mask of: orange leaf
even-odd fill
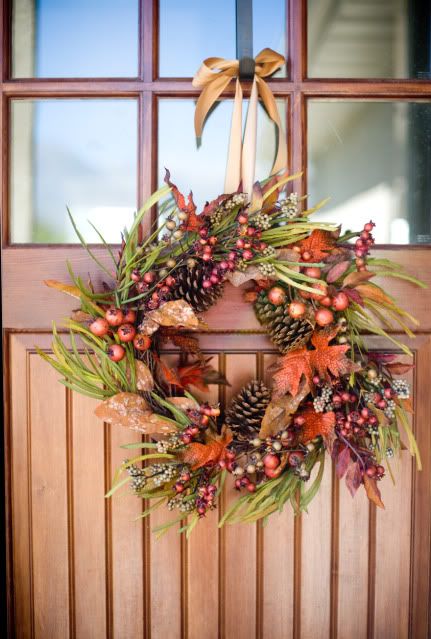
[[[387,296],[381,288],[373,284],[360,284],[355,287],[356,292],[357,290],[363,299],[367,298],[372,300],[380,304],[392,306],[394,305],[393,301]]]
[[[157,362],[158,370],[162,377],[164,381],[168,384],[178,386],[183,389],[183,386],[179,377],[177,370],[174,369],[165,364],[163,361],[156,356],[154,356]]]
[[[358,285],[370,279],[377,274],[367,271],[354,271],[347,275],[343,282],[343,286],[346,287],[354,288]]]
[[[191,466],[193,471],[207,465],[214,465],[225,458],[227,447],[232,442],[232,435],[230,431],[226,430],[222,437],[218,440],[212,439],[207,443],[203,444],[195,442],[191,443],[181,454],[182,461]]]
[[[336,240],[330,232],[322,230],[316,229],[312,231],[309,237],[304,239],[299,242],[299,245],[302,251],[309,251],[312,256],[312,261],[319,261],[325,258],[329,252],[333,249],[336,243]]]
[[[313,406],[309,406],[299,414],[305,419],[305,423],[302,428],[301,441],[305,444],[319,435],[326,437],[332,434],[334,430],[336,420],[335,419],[335,413],[332,411],[324,413],[316,413]]]
[[[307,382],[311,387],[313,374],[309,358],[309,351],[304,347],[293,350],[279,360],[276,366],[278,369],[273,376],[274,384],[274,398],[277,399],[288,393],[295,397],[298,393],[301,378],[304,376]]]
[[[359,370],[360,367],[345,356],[345,352],[350,348],[346,345],[336,345],[330,346],[329,343],[337,334],[338,330],[337,327],[313,332],[311,342],[315,350],[308,351],[312,370],[318,374],[321,378],[329,378],[328,371],[335,377],[339,377],[342,375],[347,374],[355,370]]]
[[[166,169],[165,177],[164,181],[171,187],[173,196],[180,211],[187,213],[188,217],[184,225],[184,229],[188,231],[198,231],[203,224],[203,220],[200,216],[196,215],[196,206],[193,200],[192,192],[189,193],[187,205],[183,194],[178,189],[176,185],[170,182],[170,172]]]
[[[364,474],[363,477],[364,485],[365,489],[368,499],[372,502],[377,506],[384,509],[385,507],[381,499],[381,495],[375,479],[371,478]]]

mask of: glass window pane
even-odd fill
[[[11,197],[10,225],[12,243],[72,243],[79,242],[68,219],[66,205],[70,209],[85,239],[89,242],[100,243],[100,239],[86,220],[91,220],[108,242],[120,243],[120,233],[125,224],[129,224],[137,205],[137,104],[135,100],[94,99],[76,100],[12,100]]]
[[[138,73],[138,33],[139,17],[138,0],[46,0],[14,0],[12,10],[12,67],[13,77],[135,77]]]
[[[161,77],[193,77],[205,57],[216,56],[231,59],[236,57],[236,25],[235,0],[221,0],[216,4],[199,0],[160,0],[160,33],[159,72]],[[285,40],[286,26],[284,0],[253,0],[253,50],[255,56],[263,47],[270,47],[284,55],[286,48]],[[285,75],[281,70],[277,75]]]
[[[308,115],[308,191],[315,202],[330,195],[331,199],[323,212],[316,215],[316,219],[324,219],[342,223],[344,228],[357,229],[371,219],[376,223],[375,236],[378,243],[402,244],[407,243],[431,243],[431,103],[407,102],[370,102],[342,101],[327,102],[318,100],[309,102]]]
[[[201,146],[197,148],[193,122],[195,105],[194,100],[162,99],[159,102],[159,129],[158,146],[159,168],[159,183],[162,185],[166,166],[170,171],[172,180],[182,191],[187,193],[192,189],[194,199],[199,209],[208,201],[212,200],[223,192],[233,100],[220,101],[207,119],[203,133]],[[275,156],[275,127],[266,114],[263,108],[259,105],[258,120],[256,170],[256,179],[268,178]],[[281,100],[277,102],[282,121],[285,122],[285,103]],[[244,110],[248,107],[245,102]]]
[[[308,0],[308,77],[355,78],[408,78],[429,79],[431,75],[431,6],[429,2],[401,0],[373,0],[369,1],[345,0],[330,2],[319,0]]]

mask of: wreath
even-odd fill
[[[70,338],[66,346],[54,326],[52,355],[38,351],[62,376],[61,382],[74,391],[101,400],[94,413],[105,423],[124,426],[142,433],[142,441],[123,446],[131,455],[117,471],[109,496],[127,484],[145,504],[144,517],[163,505],[176,514],[156,531],[160,534],[176,523],[187,535],[207,512],[215,508],[226,477],[232,475],[235,489],[242,493],[219,522],[253,522],[281,510],[288,500],[296,513],[305,510],[318,490],[322,478],[326,453],[334,460],[337,476],[344,479],[352,497],[362,484],[370,501],[383,508],[378,482],[391,470],[390,459],[407,446],[420,468],[419,452],[408,420],[411,407],[408,382],[401,378],[412,366],[397,359],[396,351],[411,356],[409,348],[384,330],[397,328],[412,336],[408,323],[417,323],[374,279],[392,277],[423,285],[390,260],[371,257],[373,221],[359,231],[342,233],[338,225],[311,220],[321,204],[306,210],[304,197],[287,192],[292,178],[285,175],[255,184],[251,204],[242,192],[221,195],[198,213],[191,194],[186,200],[166,173],[166,185],[148,200],[124,235],[118,257],[102,238],[110,263],[109,268],[92,253],[70,217],[80,240],[107,278],[101,291],[76,275],[69,264],[72,286],[51,280],[45,283],[80,299],[80,307],[65,324]],[[253,305],[257,318],[280,353],[278,360],[265,374],[273,379],[269,389],[262,380],[251,380],[222,412],[220,407],[196,398],[192,390],[208,391],[208,384],[228,384],[201,352],[197,335],[209,329],[200,315],[221,298],[225,281],[237,286],[246,284],[244,302]],[[392,344],[392,353],[369,352],[363,340],[364,332],[386,337]],[[160,220],[148,238],[142,237],[141,220],[157,204]],[[168,364],[160,353],[168,342],[178,350],[178,365]]]

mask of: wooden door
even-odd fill
[[[388,287],[421,322],[416,338],[408,341],[414,353],[414,429],[422,452],[423,472],[417,473],[406,453],[400,462],[395,487],[387,479],[382,490],[387,510],[378,512],[360,493],[353,501],[328,464],[322,487],[306,515],[295,518],[288,509],[268,524],[217,529],[217,511],[201,522],[188,542],[173,531],[157,542],[150,530],[162,515],[135,522],[142,506],[134,496],[104,500],[114,469],[124,456],[119,446],[132,440],[130,434],[102,426],[92,415],[93,402],[63,389],[55,374],[35,353],[35,343],[49,351],[51,322],[67,316],[74,304],[41,285],[44,279],[67,280],[66,259],[71,260],[78,275],[101,280],[81,247],[64,243],[65,217],[48,229],[34,224],[36,198],[39,213],[45,211],[62,187],[63,200],[89,189],[88,174],[114,197],[112,182],[123,183],[112,228],[120,228],[135,184],[139,202],[155,188],[163,161],[183,179],[182,187],[212,188],[223,172],[224,150],[207,148],[207,176],[201,171],[202,158],[194,150],[180,162],[168,150],[185,144],[196,93],[190,82],[191,70],[206,54],[232,56],[229,37],[233,3],[176,2],[172,0],[125,2],[117,15],[114,3],[74,3],[53,17],[39,15],[44,3],[3,1],[1,87],[3,243],[3,301],[5,396],[5,438],[8,608],[10,636],[35,639],[161,637],[175,638],[348,639],[425,639],[429,634],[431,496],[430,429],[431,293],[399,282]],[[323,177],[341,203],[349,203],[349,221],[356,222],[357,202],[347,190],[348,175],[359,183],[367,216],[389,228],[380,206],[389,181],[381,171],[394,157],[404,158],[399,181],[392,175],[391,205],[399,207],[401,189],[405,209],[378,254],[399,261],[431,285],[429,165],[431,90],[426,68],[388,69],[383,55],[403,37],[419,58],[412,42],[424,42],[424,20],[393,13],[396,3],[275,1],[255,4],[260,44],[287,49],[287,73],[269,81],[284,113],[291,170],[310,167],[295,187],[304,194]],[[228,287],[224,300],[206,316],[213,332],[203,337],[203,346],[233,385],[217,397],[223,405],[251,375],[262,376],[274,354],[238,290]],[[82,142],[77,159],[87,161],[98,144],[103,152],[73,180],[61,162],[47,162],[56,155],[53,140],[65,145],[63,133]],[[101,166],[120,117],[121,125],[112,149],[127,137],[130,142],[119,165]],[[397,234],[409,228],[409,243],[396,245]],[[388,108],[394,117],[388,137],[380,136],[388,120]],[[207,42],[219,34],[220,49],[206,50]],[[115,41],[116,23],[132,31]],[[226,489],[221,506],[222,513],[234,495]],[[122,68],[116,65],[127,48],[130,59]],[[358,105],[372,105],[372,117],[357,109]],[[78,13],[93,4],[99,15]],[[43,56],[44,37],[55,46]],[[362,136],[361,117],[370,125]],[[103,109],[114,102],[114,116]],[[88,107],[81,121],[74,114]],[[229,87],[221,102],[233,97]],[[98,59],[92,45],[105,53]],[[88,27],[95,37],[84,40]],[[223,114],[224,103],[211,115]],[[397,38],[387,41],[395,26]],[[72,45],[74,55],[63,57]],[[280,42],[268,42],[277,33]]]

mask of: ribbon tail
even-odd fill
[[[242,136],[242,101],[243,95],[241,85],[237,78],[234,103],[231,123],[231,127],[227,162],[224,191],[226,193],[231,193],[237,191],[241,178],[241,158]]]
[[[244,192],[247,193],[249,200],[252,195],[255,172],[256,151],[257,129],[257,119],[258,93],[256,77],[253,82],[247,114],[247,118],[242,151],[241,174]]]
[[[263,103],[270,118],[274,123],[277,128],[278,141],[276,142],[277,146],[277,153],[270,174],[272,175],[286,169],[287,165],[287,149],[282,127],[280,116],[274,96],[266,83],[262,78],[258,78],[258,86],[260,95]]]

